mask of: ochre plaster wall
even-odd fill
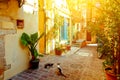
[[[44,0],[39,0],[39,6],[40,4],[39,13],[39,32],[41,33],[45,32],[45,25],[46,27],[45,22],[45,15],[44,4]],[[45,53],[45,35],[40,39],[39,44],[39,50],[41,53]]]
[[[34,13],[28,13],[24,12],[23,7],[23,6],[20,8],[18,7],[17,0],[9,0],[8,7],[9,8],[5,8],[4,6],[5,10],[0,10],[0,16],[6,16],[14,20],[15,23],[16,19],[23,19],[24,21],[24,28],[22,29],[18,29],[16,28],[16,32],[15,34],[10,34],[5,36],[5,57],[7,66],[9,64],[11,64],[11,68],[5,71],[4,74],[4,80],[6,80],[15,75],[23,71],[28,68],[29,59],[29,55],[27,51],[23,48],[21,46],[19,41],[20,37],[23,32],[30,33],[30,34],[38,31],[38,14],[36,13],[32,14]],[[18,27],[16,25],[15,25],[15,27]],[[2,6],[1,4],[0,6]],[[14,5],[14,9],[13,7]]]

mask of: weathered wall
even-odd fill
[[[18,6],[17,0],[9,0],[8,4],[4,3],[0,3],[0,6],[4,6],[0,9],[0,16],[5,16],[9,18],[14,22],[16,29],[16,33],[12,34],[5,35],[4,38],[5,51],[5,55],[6,65],[10,64],[11,66],[11,68],[5,71],[4,74],[4,78],[5,80],[15,75],[16,74],[17,74],[28,68],[29,58],[28,52],[24,51],[26,50],[20,46],[20,44],[19,40],[22,33],[25,32],[30,33],[37,32],[38,28],[38,14],[36,13],[32,14],[34,13],[28,13],[30,12],[26,13],[24,10],[24,6],[23,5],[20,9]],[[16,22],[17,19],[23,19],[24,21],[24,28],[22,29],[17,29]],[[7,5],[4,5],[5,4]]]
[[[42,34],[45,30],[45,11],[43,7],[44,7],[44,1],[46,0],[39,0],[39,6],[40,4],[39,13],[39,22],[40,20],[39,24],[40,22],[39,26],[39,30]],[[45,35],[40,39],[39,46],[39,50],[41,53],[45,53],[45,46],[46,48],[45,41]]]

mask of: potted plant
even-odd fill
[[[58,47],[56,48],[55,49],[55,54],[60,56],[62,53],[62,48]]]
[[[118,11],[119,11],[120,6],[117,5],[120,3],[115,0],[110,0],[106,1],[103,1],[103,3],[101,3],[101,7],[100,10],[103,11],[101,15],[102,24],[104,25],[104,33],[107,38],[108,38],[106,42],[108,42],[110,43],[106,45],[110,47],[106,50],[108,50],[108,53],[105,54],[107,54],[105,58],[105,61],[103,62],[105,67],[106,77],[107,80],[117,80],[118,75],[120,75],[120,58],[119,60],[120,54],[120,18],[119,20],[120,15]],[[105,47],[104,50],[106,49]],[[109,79],[108,77],[109,75]]]
[[[37,32],[30,35],[28,35],[28,34],[24,32],[25,33],[22,33],[20,40],[20,41],[24,46],[28,48],[30,52],[29,52],[32,58],[31,57],[30,64],[30,68],[34,69],[38,68],[39,64],[39,58],[37,57],[42,56],[44,55],[40,54],[39,54],[36,48],[37,45],[39,40],[40,40],[40,39],[44,34],[43,32],[38,38],[38,33]]]
[[[71,45],[69,44],[66,45],[66,50],[71,50]]]
[[[103,49],[104,50],[108,49],[106,50],[108,51],[104,53],[106,53],[104,62],[103,63],[104,68],[106,75],[106,80],[117,80],[118,73],[117,70],[118,72],[117,63],[118,65],[117,60],[118,62],[117,58],[115,50],[116,51],[117,51],[117,47],[115,47],[116,45],[114,41],[115,41],[113,37],[112,39],[108,40],[109,44],[105,45],[108,47]],[[106,44],[106,43],[105,42],[105,44]]]
[[[101,0],[101,2],[99,2],[100,4],[99,8],[98,6],[97,9],[98,13],[94,22],[95,22],[94,27],[95,25],[100,26],[102,25],[103,30],[99,28],[98,31],[99,29],[100,33],[104,34],[104,37],[107,38],[107,39],[101,47],[101,49],[105,52],[106,56],[105,54],[105,59],[103,63],[106,75],[106,79],[109,80],[117,80],[117,76],[118,78],[120,74],[120,17],[119,19],[120,15],[120,6],[119,6],[120,4],[118,0],[110,0],[104,1],[106,0]],[[110,77],[111,76],[112,74],[112,77]],[[105,46],[107,47],[104,47]],[[109,78],[108,77],[109,75]]]
[[[66,50],[71,50],[71,47],[69,39],[68,42],[66,44]]]
[[[61,55],[63,50],[62,47],[59,43],[60,42],[56,42],[55,49],[55,54],[60,56]]]

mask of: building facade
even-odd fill
[[[48,0],[50,1],[44,0],[43,2],[43,6],[41,3],[41,5],[44,10],[42,11],[42,10],[41,8],[39,16],[40,14],[41,16],[39,18],[40,20],[38,21],[42,21],[41,20],[43,16],[42,17],[43,13],[42,15],[41,12],[43,12],[44,13],[44,24],[43,26],[40,26],[40,33],[41,31],[41,30],[45,32],[45,34],[44,41],[40,41],[43,42],[44,42],[44,46],[40,44],[40,46],[43,46],[39,48],[41,49],[42,47],[43,51],[41,52],[48,54],[54,54],[54,51],[56,43],[64,44],[68,42],[68,41],[70,42],[71,35],[70,34],[71,30],[70,29],[71,20],[70,16],[70,12],[68,8],[68,6],[66,0]],[[42,25],[41,23],[40,25]],[[42,28],[44,29],[41,29]]]

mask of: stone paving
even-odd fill
[[[96,51],[96,47],[92,46],[87,46],[83,48],[71,47],[73,48],[69,51],[65,53],[61,56],[49,55],[45,55],[44,57],[40,58],[40,61],[39,68],[34,70],[29,69],[25,71],[20,73],[20,74],[14,76],[10,79],[8,80],[105,80],[104,73],[102,67],[102,60],[99,59],[95,56],[97,56]],[[60,76],[56,74],[57,68],[57,63],[60,63],[60,65],[62,69],[63,74],[67,76],[66,77]],[[45,69],[44,66],[47,63],[54,63],[53,67],[49,68],[50,69]]]

